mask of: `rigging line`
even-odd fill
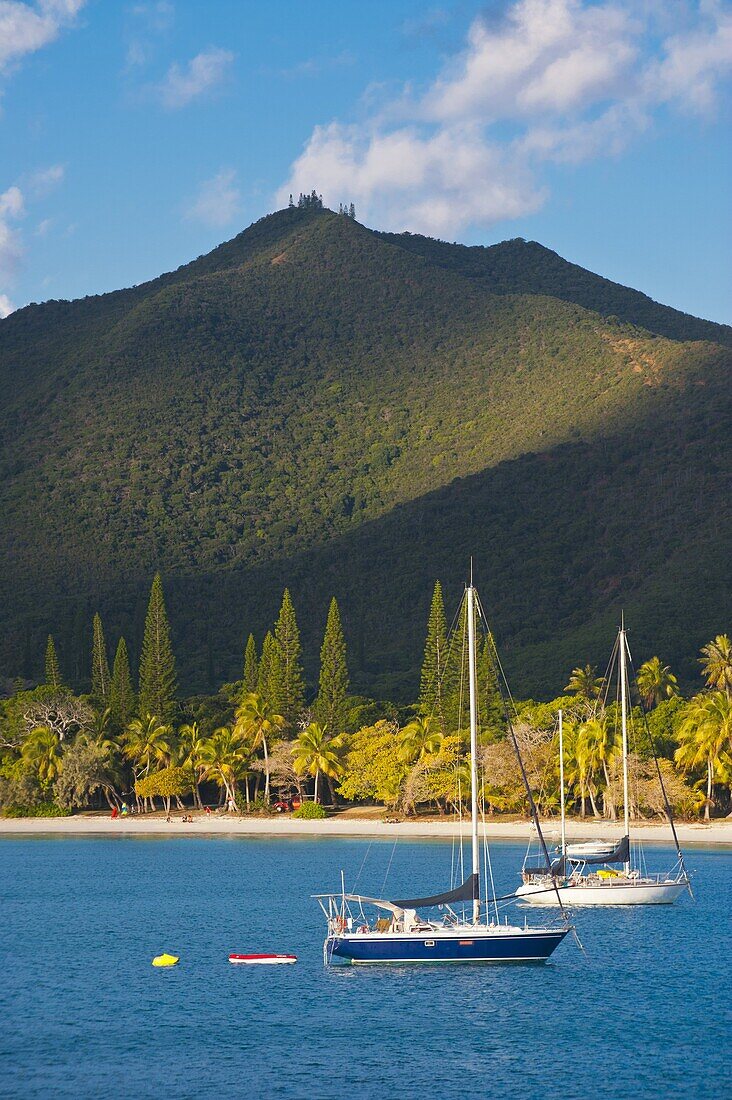
[[[548,850],[541,826],[538,812],[521,754],[509,712],[506,697],[497,676],[499,692],[501,696],[505,718],[520,770],[529,803],[531,815],[539,838],[547,869],[551,875],[551,862]],[[569,919],[567,911],[561,899],[556,877],[552,875],[552,883],[560,909],[565,920]],[[500,662],[495,644],[490,633],[492,644],[489,648],[489,657],[494,661],[494,672],[496,663],[500,668]],[[506,687],[510,699],[510,691],[506,682]]]
[[[356,892],[356,888],[370,851],[373,841],[374,840],[370,840],[363,858],[358,872],[352,885],[351,890],[352,894]]]
[[[481,803],[481,815],[483,827],[484,855],[484,868],[487,863],[487,876],[484,871],[485,878],[490,880],[491,893],[495,896],[495,888],[490,849],[487,838],[487,834],[485,814],[485,800],[483,799]],[[497,924],[500,920],[497,903],[494,903],[494,908]],[[486,917],[487,919],[488,899],[486,896]],[[486,882],[486,895],[487,893],[487,881]]]
[[[691,897],[694,898],[689,874],[687,872],[683,855],[677,835],[673,813],[664,782],[653,736],[650,727],[643,699],[640,698],[640,707],[646,734],[648,738],[652,753],[668,819],[677,852],[678,860],[687,882],[687,888]],[[637,689],[637,677],[630,649],[626,641],[626,647],[632,679]]]
[[[598,707],[604,711],[607,707],[607,700],[613,671],[617,653],[619,649],[619,633],[618,633],[604,674],[601,691],[600,691],[591,711],[591,718],[597,718]],[[599,702],[602,697],[602,703]]]
[[[391,854],[384,878],[381,892],[381,896],[385,895],[387,881],[390,870],[394,856],[398,840],[398,835],[394,841]]]

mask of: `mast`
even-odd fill
[[[472,853],[472,876],[479,876],[478,815],[477,734],[477,692],[475,630],[475,591],[472,585],[472,574],[471,582],[466,591],[468,642],[469,677],[470,723],[471,775],[471,831]],[[480,894],[478,890],[473,901],[473,923],[478,924],[480,917]]]
[[[562,874],[564,874],[564,864],[566,852],[566,824],[565,801],[564,774],[563,731],[563,713],[561,709],[558,711],[559,731],[559,754],[560,776],[560,796],[561,818],[561,860]]]
[[[623,777],[624,825],[624,836],[629,837],[629,802],[628,779],[628,751],[627,728],[627,680],[626,657],[626,638],[623,613],[621,619],[621,628],[619,634],[619,657],[622,735]],[[629,875],[631,867],[628,859],[624,865],[625,874]]]

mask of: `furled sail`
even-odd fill
[[[449,904],[455,902],[473,901],[479,898],[479,875],[476,873],[469,876],[461,885],[450,891],[429,897],[395,901],[393,904],[402,909],[415,909],[433,906]]]

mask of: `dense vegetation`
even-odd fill
[[[313,691],[328,602],[336,594],[350,651],[350,677],[356,689],[408,702],[418,679],[422,626],[432,579],[442,575],[449,602],[456,601],[471,554],[514,683],[523,694],[554,695],[577,660],[600,661],[624,603],[640,658],[661,650],[690,687],[697,648],[723,626],[729,605],[729,330],[678,313],[569,264],[537,245],[516,240],[487,249],[467,249],[417,237],[380,235],[311,203],[275,213],[189,265],[140,287],[94,298],[26,307],[0,323],[0,510],[0,675],[34,681],[48,632],[59,642],[62,675],[77,691],[90,689],[91,619],[96,608],[115,635],[125,634],[133,664],[140,656],[149,576],[160,568],[166,577],[180,681],[187,690],[209,690],[237,675],[245,631],[261,642],[286,583],[302,615],[305,684]]]
[[[141,811],[170,806],[202,808],[205,803],[263,814],[290,806],[296,796],[298,817],[324,816],[321,801],[375,802],[407,816],[426,808],[458,813],[469,791],[466,680],[467,645],[464,608],[448,625],[440,583],[436,583],[428,619],[418,699],[408,709],[349,694],[348,654],[336,599],[331,601],[321,648],[318,690],[313,698],[304,686],[300,633],[293,601],[286,588],[277,620],[259,652],[251,635],[245,648],[241,678],[209,696],[180,699],[161,578],[156,575],[150,592],[136,693],[121,638],[111,672],[101,616],[94,617],[90,659],[92,692],[78,697],[62,683],[54,638],[47,639],[44,684],[29,690],[21,687],[0,705],[0,813],[48,815],[106,803],[114,812],[133,803]],[[527,812],[527,796],[514,747],[516,739],[540,811],[553,814],[559,802],[556,727],[559,708],[564,712],[565,775],[570,810],[615,819],[622,799],[620,718],[609,672],[603,678],[592,665],[574,667],[562,695],[549,703],[513,702],[505,689],[492,635],[486,630],[477,648],[480,796],[485,812]],[[665,805],[656,770],[660,766],[666,794],[678,814],[728,812],[732,782],[732,642],[721,634],[704,647],[700,660],[706,688],[689,700],[682,699],[675,674],[656,656],[638,669],[630,716],[631,814],[643,817],[663,814]]]

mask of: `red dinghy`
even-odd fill
[[[229,954],[229,962],[233,964],[292,964],[297,962],[297,956],[293,954],[279,953],[261,953],[257,954]]]

